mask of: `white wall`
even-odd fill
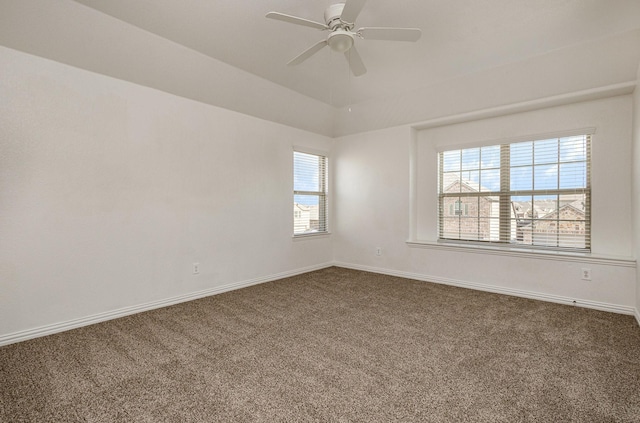
[[[601,100],[580,103],[416,131],[407,126],[343,137],[337,140],[335,146],[335,179],[340,182],[336,191],[338,207],[335,246],[335,260],[347,266],[400,274],[434,281],[508,292],[565,302],[575,300],[580,304],[625,312],[633,312],[636,277],[633,255],[631,203],[631,158],[632,96],[624,95]],[[439,146],[498,140],[596,126],[596,134],[593,139],[592,188],[592,209],[593,257],[582,259],[563,259],[557,255],[513,254],[506,255],[426,245],[422,249],[405,244],[409,240],[436,241],[436,194],[437,166],[435,148]],[[416,155],[417,175],[415,182],[416,203],[411,202],[410,157]],[[579,278],[582,266],[592,269],[593,280],[587,283]],[[614,256],[620,260],[592,260],[603,256]],[[382,247],[384,254],[379,257],[375,255],[375,247]],[[412,223],[410,216],[416,216],[416,222]]]
[[[222,286],[276,276],[324,265],[332,261],[331,238],[327,237],[299,242],[292,242],[292,148],[294,144],[330,151],[332,139],[96,74],[6,48],[0,47],[0,264],[0,341],[10,334],[170,298]],[[200,262],[200,276],[191,275],[192,262]]]

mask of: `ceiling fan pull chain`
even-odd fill
[[[352,94],[352,87],[351,83],[352,73],[350,64],[351,62],[351,56],[352,52],[350,49],[348,52],[349,56],[349,60],[348,61],[349,65],[347,70],[348,76],[348,88],[347,86],[348,94],[348,112],[351,112]]]

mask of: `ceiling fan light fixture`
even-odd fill
[[[330,34],[327,41],[332,50],[337,51],[335,52],[343,53],[349,50],[353,46],[354,42],[353,36],[350,33],[343,30],[336,30]]]

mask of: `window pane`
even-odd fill
[[[481,147],[481,169],[500,168],[500,145],[494,145],[496,146]]]
[[[575,162],[571,163],[566,163],[560,164],[560,189],[582,188],[586,188],[586,181],[587,177],[586,166],[586,162]]]
[[[473,217],[477,218],[479,215],[479,202],[480,198],[476,197],[463,197],[461,202],[463,207],[462,208],[462,215],[466,217]]]
[[[460,239],[467,240],[479,240],[478,225],[478,219],[469,217],[460,217]]]
[[[482,196],[477,198],[478,204],[478,211],[477,216],[485,218],[499,218],[499,196]],[[475,213],[472,215],[476,216]]]
[[[585,218],[586,194],[570,194],[566,195],[559,195],[559,209],[566,209],[566,206],[570,206],[576,210],[580,211],[580,215],[576,215],[576,219],[580,219],[581,220]]]
[[[563,222],[563,226],[560,231],[559,242],[558,246],[568,248],[587,248],[586,239],[584,232],[584,223],[581,224],[577,223],[570,226],[565,222]]]
[[[480,176],[480,191],[500,191],[500,169],[492,169],[490,170],[482,170]]]
[[[322,197],[317,195],[294,195],[294,234],[325,231],[321,216]]]
[[[294,152],[294,191],[322,191],[322,185],[323,181],[321,177],[324,164],[324,157],[315,155],[297,152]]]
[[[460,172],[447,172],[442,175],[443,180],[442,181],[443,192],[446,193],[461,192],[461,186],[460,182],[461,178]]]
[[[294,204],[297,204],[305,206],[319,206],[320,201],[319,199],[319,195],[294,195]]]
[[[560,161],[566,162],[567,161],[584,161],[587,159],[586,144],[586,136],[578,136],[576,137],[568,137],[560,139]]]
[[[531,244],[539,246],[554,247],[558,246],[558,235],[557,231],[556,222],[552,221],[536,221],[538,220],[532,222],[532,239]]]
[[[524,232],[523,227],[524,225],[522,221],[518,219],[511,219],[510,226],[510,242],[517,244],[524,243]]]
[[[537,164],[558,163],[558,139],[550,139],[548,140],[540,140],[534,142],[534,163]]]
[[[446,197],[443,201],[443,207],[447,217],[451,217],[460,215],[460,207],[461,201],[459,197]]]
[[[442,238],[451,239],[459,239],[460,229],[459,223],[461,218],[455,217],[448,217],[443,219],[442,218],[441,236]]]
[[[511,241],[520,244],[524,244],[531,245],[532,241],[532,224],[536,214],[534,207],[533,197],[529,196],[511,196],[511,213],[512,219],[510,223]]]
[[[521,167],[511,168],[510,175],[510,183],[512,191],[531,190],[533,189],[533,166],[527,166],[525,167]]]
[[[524,142],[522,143],[516,143],[510,145],[510,165],[512,166],[529,165],[533,164],[533,142]]]
[[[443,172],[458,171],[461,169],[461,161],[460,163],[461,155],[461,150],[452,150],[450,151],[446,151],[442,153],[443,157]]]
[[[534,188],[537,190],[558,189],[558,167],[556,163],[552,165],[543,165],[535,166],[534,171]]]
[[[473,148],[471,149],[466,149],[462,150],[462,170],[466,170],[479,169],[480,165],[480,148]]]
[[[464,184],[462,188],[462,192],[475,192],[479,191],[479,187],[478,182],[479,184],[480,171],[476,170],[471,171],[462,171],[462,180]]]
[[[477,198],[477,213],[474,211],[470,212],[470,216],[475,217],[476,215],[479,217],[478,222],[478,240],[483,241],[499,241],[499,197],[495,196],[482,196]]]
[[[495,242],[500,240],[499,218],[479,218],[479,240],[484,241],[490,241]]]
[[[551,219],[556,220],[558,215],[557,214],[557,209],[558,199],[556,195],[550,196],[533,196],[533,208],[535,211],[535,218],[540,219]]]
[[[586,194],[574,194],[572,195],[563,195],[559,196],[559,220],[558,224],[559,230],[559,247],[578,248],[588,248],[587,222],[586,203]]]
[[[526,220],[533,218],[533,198],[530,196],[511,196],[511,216],[516,222],[521,223]]]

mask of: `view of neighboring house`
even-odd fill
[[[297,203],[294,203],[294,234],[298,234],[308,232],[314,232],[319,230],[319,205],[305,205]]]
[[[442,238],[448,238],[486,241],[499,241],[499,200],[497,196],[481,196],[463,197],[446,197],[443,201]],[[476,183],[465,181],[455,180],[446,187],[444,193],[476,193],[481,191],[480,186]]]
[[[516,221],[517,229],[516,240],[528,245],[540,245],[579,248],[586,248],[586,234],[585,205],[582,197],[570,203],[564,204],[560,201],[559,208],[555,206],[548,208],[539,209],[535,203],[532,210],[530,203],[514,203],[516,210],[526,210]]]
[[[510,214],[511,218],[510,231],[510,241],[518,244],[563,247],[586,248],[585,194],[535,197],[528,201],[511,201]],[[500,211],[499,197],[495,195],[484,195],[480,193],[489,191],[474,182],[455,180],[444,189],[444,193],[462,193],[459,197],[444,197],[441,207],[441,238],[486,241],[500,241],[499,215]],[[479,193],[481,195],[464,196],[470,193]]]

